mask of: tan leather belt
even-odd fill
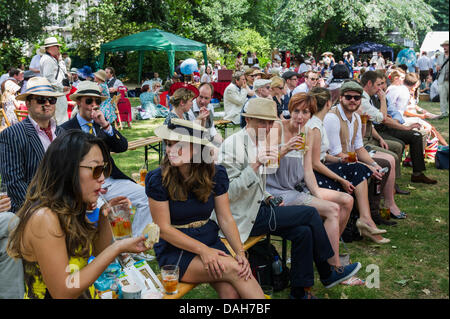
[[[204,220],[192,222],[188,224],[182,225],[172,225],[173,227],[178,228],[198,228],[204,226],[207,222],[208,224],[209,219],[205,220]]]

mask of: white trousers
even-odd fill
[[[440,107],[441,114],[448,114],[449,108],[449,83],[448,81],[444,81],[446,82],[439,83],[438,87],[439,87]]]
[[[60,96],[62,97],[58,97],[56,105],[55,114],[55,118],[57,125],[60,125],[67,121],[68,121],[68,111],[67,113],[68,104],[66,96]]]
[[[142,186],[126,179],[114,179],[110,177],[105,180],[105,184],[101,187],[109,189],[104,196],[108,201],[119,196],[126,196],[131,202],[134,207],[137,207],[132,225],[132,231],[133,237],[140,236],[143,230],[147,224],[153,222],[148,203],[148,198],[145,192],[145,188]]]

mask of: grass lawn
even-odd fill
[[[345,244],[352,261],[360,261],[362,266],[358,276],[375,285],[374,279],[377,271],[379,280],[378,288],[337,286],[331,289],[324,289],[316,274],[316,283],[313,289],[314,294],[320,298],[341,299],[366,299],[370,298],[379,299],[422,299],[449,298],[449,170],[436,170],[433,163],[427,163],[426,175],[439,181],[437,185],[414,184],[410,182],[411,168],[402,167],[402,176],[397,182],[403,190],[414,186],[409,196],[396,195],[396,201],[399,207],[408,214],[408,219],[398,221],[398,225],[393,227],[387,227],[388,231],[386,237],[391,239],[391,243],[384,245],[378,245],[365,239],[361,241]],[[114,155],[114,159],[119,168],[131,177],[132,172],[137,172],[144,162],[144,148]],[[153,129],[162,123],[163,119],[158,120],[134,121],[132,130],[127,128],[121,131],[130,141],[153,134]],[[202,284],[189,293],[184,298],[217,298],[216,292],[206,284]],[[433,124],[448,142],[449,139],[449,123],[447,119],[429,121]],[[439,103],[421,102],[420,106],[431,112],[439,114]],[[158,158],[156,152],[150,152],[149,168],[153,169],[157,167]],[[289,288],[284,291],[274,294],[274,298],[289,298]],[[138,99],[131,99],[133,106],[139,105]],[[273,241],[282,253],[279,241]],[[347,252],[341,243],[341,253]],[[154,261],[151,267],[158,267]]]

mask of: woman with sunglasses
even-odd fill
[[[102,140],[78,130],[71,130],[64,133],[53,141],[44,156],[36,173],[29,186],[25,202],[17,215],[20,220],[17,226],[11,233],[7,247],[9,256],[23,259],[25,287],[25,298],[96,298],[94,282],[117,256],[124,252],[139,253],[146,250],[144,244],[145,236],[119,240],[112,243],[112,231],[107,217],[109,210],[106,204],[101,207],[97,226],[90,222],[86,215],[86,211],[95,207],[103,183],[110,170],[109,156],[106,146]],[[129,203],[127,197],[118,197],[110,200],[109,205]],[[96,257],[91,263],[87,263],[90,256]]]
[[[225,168],[214,164],[211,157],[211,152],[214,147],[204,136],[206,129],[194,122],[178,119],[171,119],[168,123],[155,129],[155,134],[163,139],[166,145],[166,154],[160,167],[148,173],[145,181],[150,210],[154,221],[160,228],[160,242],[154,248],[159,265],[178,264],[180,281],[192,283],[210,283],[218,293],[220,298],[264,298],[263,293],[251,270],[240,240],[239,232],[230,210],[228,198],[229,181]],[[235,252],[235,258],[231,257],[218,235],[219,227]],[[218,224],[210,218],[214,209]]]
[[[107,84],[105,83],[106,79],[106,71],[105,71],[101,69],[94,73],[94,82],[95,82],[99,85],[100,89],[101,95],[107,97],[100,105],[100,109],[103,113],[107,121],[112,125],[117,118],[117,116],[115,113],[115,106],[111,103],[112,99],[110,96],[109,90]]]
[[[381,234],[386,233],[386,230],[378,229],[371,216],[368,195],[368,179],[372,174],[371,170],[366,166],[360,163],[347,163],[338,158],[327,153],[329,147],[329,143],[323,123],[325,116],[330,110],[332,106],[331,94],[329,90],[324,88],[313,88],[308,94],[312,95],[316,99],[317,105],[317,111],[309,113],[309,119],[305,127],[308,129],[307,139],[312,147],[312,163],[316,179],[319,187],[331,189],[355,195],[360,217],[356,223],[361,235],[369,238],[378,243],[387,243],[391,240],[382,237]],[[325,198],[331,200],[331,198]]]
[[[289,112],[288,110],[284,110],[284,97],[287,93],[287,89],[285,80],[277,76],[275,76],[271,78],[272,82],[270,84],[272,92],[272,97],[276,104],[277,108],[277,116],[282,119],[289,118]]]

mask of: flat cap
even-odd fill
[[[340,88],[340,95],[342,95],[346,92],[348,91],[352,91],[359,92],[361,95],[363,92],[363,88],[360,84],[355,81],[351,80],[352,81],[348,81],[344,82]]]

